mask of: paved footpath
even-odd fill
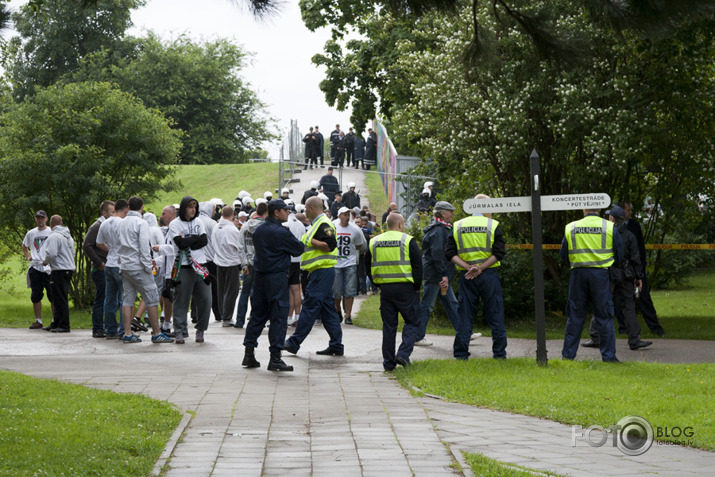
[[[75,330],[66,336],[25,329],[0,329],[0,352],[2,367],[38,377],[53,378],[117,392],[140,393],[173,403],[181,409],[195,413],[187,420],[181,441],[170,444],[167,476],[344,476],[432,476],[463,475],[453,467],[454,460],[462,461],[461,450],[473,451],[504,461],[568,475],[641,475],[646,473],[677,476],[710,475],[715,465],[714,453],[674,446],[654,445],[644,456],[628,457],[613,447],[591,447],[579,439],[573,448],[571,426],[534,418],[452,403],[431,397],[414,398],[381,368],[379,331],[344,326],[345,357],[323,357],[314,352],[327,346],[327,333],[317,325],[297,355],[285,358],[297,371],[279,374],[266,371],[268,352],[264,335],[256,354],[263,367],[249,370],[241,368],[243,330],[223,328],[212,322],[204,344],[154,345],[146,342],[130,345],[90,338],[88,330]],[[625,340],[619,340],[619,358],[655,361],[682,356],[682,360],[713,361],[711,343],[660,340],[650,350],[635,353],[625,350]],[[450,358],[451,337],[430,336],[435,346],[415,348],[413,359]],[[532,341],[512,339],[509,344],[510,356],[535,356]],[[474,357],[489,357],[491,340],[482,338],[472,343]],[[549,357],[558,356],[559,341],[549,341]],[[675,351],[688,345],[687,357]]]

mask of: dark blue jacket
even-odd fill
[[[433,219],[425,229],[422,244],[424,279],[425,284],[435,284],[440,282],[445,275],[451,282],[455,272],[455,265],[447,260],[445,252],[447,245],[448,238],[452,235],[452,229],[444,225],[437,222]]]
[[[257,273],[265,273],[288,272],[290,265],[290,256],[299,256],[303,253],[304,249],[303,243],[297,239],[294,235],[275,218],[268,217],[265,222],[257,227],[253,235],[253,239],[255,251],[254,262],[254,268]]]

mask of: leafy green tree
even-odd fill
[[[245,162],[248,151],[258,149],[261,143],[276,138],[272,120],[266,116],[265,106],[246,82],[239,75],[249,58],[242,48],[225,39],[197,43],[185,36],[165,42],[150,33],[146,38],[128,38],[112,50],[106,49],[86,57],[75,74],[65,77],[64,81],[109,81],[139,98],[149,107],[160,109],[172,122],[173,126],[183,132],[183,148],[180,163],[185,164],[237,163]]]
[[[81,307],[88,303],[89,279],[88,262],[81,250],[82,240],[87,229],[98,217],[98,205],[104,200],[139,195],[146,200],[154,198],[158,191],[175,188],[172,177],[181,146],[178,131],[172,129],[160,112],[146,108],[140,101],[108,84],[96,83],[76,83],[63,86],[57,85],[38,90],[36,95],[22,103],[13,105],[0,119],[0,203],[0,224],[18,243],[26,231],[32,227],[33,211],[39,209],[62,216],[76,243],[76,262],[78,270],[74,278],[71,292],[75,305]]]
[[[144,0],[99,0],[92,2],[86,2],[74,0],[44,0],[40,2],[31,2],[22,6],[12,17],[19,35],[10,40],[4,55],[6,73],[13,84],[15,98],[21,100],[34,94],[35,87],[47,87],[58,81],[62,76],[75,71],[81,58],[93,52],[99,51],[103,48],[112,49],[131,25],[131,10],[144,4]]]

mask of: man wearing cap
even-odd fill
[[[338,252],[334,225],[323,212],[323,203],[318,197],[311,197],[306,202],[306,216],[311,222],[311,226],[302,239],[306,251],[301,256],[301,268],[309,272],[309,280],[305,290],[302,311],[295,332],[285,343],[285,350],[294,354],[298,352],[301,344],[310,332],[316,319],[321,318],[325,329],[328,333],[330,339],[328,348],[317,352],[317,354],[342,356],[344,352],[340,322],[335,306],[332,287],[335,279],[335,266],[337,262]]]
[[[371,239],[366,254],[366,272],[371,281],[380,287],[380,311],[383,324],[382,346],[383,366],[386,371],[392,371],[398,364],[405,366],[410,365],[410,358],[419,329],[421,313],[419,299],[419,291],[422,280],[422,264],[421,255],[416,241],[409,235],[404,233],[404,218],[398,212],[388,215],[387,223],[388,231]],[[398,322],[398,312],[402,315],[405,323],[402,332],[402,343],[395,354],[395,345]]]
[[[304,249],[303,244],[286,228],[282,224],[287,221],[290,212],[283,199],[275,199],[267,203],[268,216],[263,224],[257,227],[254,233],[254,244],[255,248],[254,263],[255,276],[253,288],[252,308],[252,318],[248,323],[244,340],[245,353],[242,365],[250,368],[259,367],[260,363],[256,360],[254,351],[258,344],[258,339],[268,320],[272,321],[268,332],[270,344],[270,359],[267,370],[278,371],[293,371],[293,367],[286,364],[281,358],[287,327],[287,316],[289,305],[289,285],[288,274],[291,256],[300,256]]]
[[[43,328],[41,315],[42,307],[43,290],[46,292],[48,300],[52,305],[52,298],[49,267],[46,268],[42,263],[43,257],[43,252],[42,247],[52,230],[47,226],[47,213],[43,210],[38,210],[34,217],[35,222],[37,226],[26,233],[22,243],[22,248],[25,258],[29,263],[27,275],[27,280],[31,289],[31,300],[35,317],[35,322],[28,328],[33,329],[39,329]]]
[[[366,244],[363,233],[355,224],[350,222],[351,210],[343,206],[338,212],[338,218],[333,223],[335,227],[338,247],[338,259],[335,269],[335,278],[333,289],[336,308],[340,314],[342,298],[345,321],[346,326],[352,324],[351,314],[354,298],[357,294],[357,263],[358,251],[364,249]]]
[[[453,225],[452,234],[448,237],[446,256],[460,271],[458,307],[459,320],[454,343],[454,358],[465,360],[470,356],[469,346],[475,314],[480,301],[483,307],[484,315],[492,332],[492,350],[493,358],[506,359],[507,337],[505,327],[504,308],[502,290],[497,270],[506,252],[506,247],[502,232],[498,221],[492,219],[491,214],[476,214],[459,221]],[[477,195],[478,198],[487,196]]]
[[[324,169],[324,137],[319,130],[319,126],[315,125],[314,132],[317,139],[317,146],[316,153],[317,157],[320,161],[320,167]]]
[[[342,200],[342,193],[343,192],[339,191],[335,193],[335,198],[330,205],[330,218],[334,220],[338,219],[339,210],[344,207]]]
[[[609,267],[613,266],[620,267],[624,251],[622,239],[613,222],[608,221],[598,216],[598,209],[584,209],[584,218],[566,225],[560,251],[560,255],[564,264],[568,264],[571,269],[567,307],[567,319],[562,356],[565,359],[573,360],[576,356],[589,302],[593,305],[593,315],[599,335],[599,345],[603,362],[619,362],[615,353],[615,335],[612,322],[613,314],[613,306],[610,287]]]
[[[624,244],[624,255],[620,267],[614,265],[609,268],[611,279],[614,307],[616,311],[620,310],[623,316],[625,325],[628,335],[628,342],[631,350],[641,349],[653,344],[649,341],[642,341],[640,337],[641,329],[636,317],[635,302],[635,286],[641,291],[643,273],[640,263],[640,259],[636,237],[625,227],[626,215],[624,209],[619,206],[615,206],[610,210],[605,212],[609,215],[609,220],[615,224]],[[590,339],[581,345],[585,347],[600,348],[600,343],[598,327],[592,315],[589,330]]]
[[[42,264],[51,266],[51,276],[50,281],[54,306],[53,311],[53,321],[49,327],[49,331],[61,333],[70,332],[69,302],[68,298],[71,278],[76,268],[74,259],[75,251],[75,244],[68,228],[63,225],[62,217],[54,214],[50,219],[50,227],[52,231],[44,242]]]
[[[637,301],[638,307],[646,324],[651,332],[661,337],[665,336],[665,332],[658,319],[656,310],[652,301],[645,271],[647,259],[646,255],[644,238],[640,224],[633,216],[633,208],[630,202],[624,201],[617,204],[624,209],[627,229],[635,236],[637,243],[639,254],[642,279],[642,288],[640,293],[640,297]]]
[[[438,295],[442,306],[454,328],[458,329],[459,317],[457,308],[458,304],[450,284],[455,272],[454,264],[447,260],[445,252],[449,237],[452,233],[452,226],[451,221],[456,208],[446,201],[438,201],[435,206],[433,212],[434,218],[424,230],[422,245],[424,276],[424,286],[421,304],[422,313],[419,333],[415,345],[428,346],[433,343],[425,338],[426,328],[430,316],[433,310]]]
[[[327,172],[328,173],[321,177],[319,184],[322,188],[324,193],[328,198],[331,202],[335,200],[335,196],[336,192],[338,192],[340,188],[338,180],[333,174],[333,167],[329,166]]]

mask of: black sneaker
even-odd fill
[[[348,325],[353,325],[353,321],[352,321],[351,317],[346,317],[345,320],[345,324]]]
[[[140,319],[136,317],[134,317],[131,323],[131,330],[134,331],[142,331],[147,332],[148,328],[144,325]]]
[[[92,336],[94,338],[106,338],[106,335],[104,331],[102,330],[98,330],[100,331],[93,331]]]

